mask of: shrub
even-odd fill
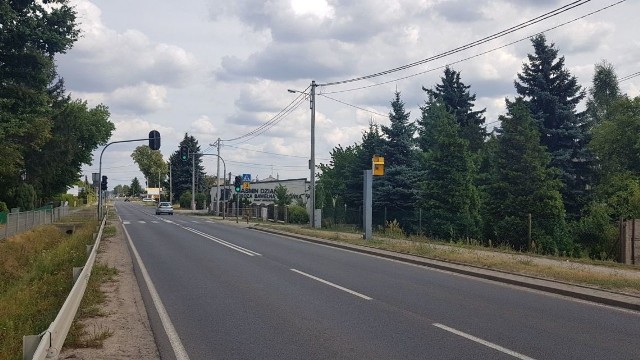
[[[290,223],[301,224],[305,224],[309,222],[309,215],[306,208],[302,206],[297,205],[293,205],[288,207],[288,219]]]
[[[589,206],[588,211],[588,215],[583,217],[578,221],[571,224],[570,229],[573,240],[577,243],[585,247],[586,250],[591,258],[604,260],[608,258],[612,249],[616,242],[618,234],[617,226],[611,221],[610,210],[607,205],[594,203]]]
[[[8,212],[9,210],[5,202],[0,201],[0,212]]]
[[[206,195],[202,193],[197,193],[195,197],[196,207],[196,209],[201,210],[205,208],[206,199],[207,199]],[[190,197],[189,199],[189,207],[190,205]]]
[[[191,193],[190,191],[186,191],[180,196],[179,201],[180,208],[186,209],[190,209],[191,207]]]

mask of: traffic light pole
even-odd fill
[[[151,136],[151,132],[148,138],[117,141],[109,143],[102,149],[99,160],[99,172],[98,178],[102,180],[102,174],[101,170],[102,164],[102,159],[104,152],[110,145],[118,143],[124,143],[142,141],[154,141],[159,138],[159,133],[155,136]],[[103,207],[103,197],[102,188],[103,187],[99,186],[98,201],[98,211],[97,209],[98,219],[102,218],[103,214],[102,205]]]
[[[192,193],[191,206],[191,210],[194,211],[196,210],[195,203],[195,153],[192,153]]]

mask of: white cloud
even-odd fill
[[[298,95],[287,93],[288,88],[303,90],[314,80],[320,83],[351,79],[388,70],[425,59],[503,30],[563,5],[559,0],[477,0],[471,7],[467,1],[421,0],[277,0],[267,1],[243,0],[231,1],[209,0],[187,6],[168,0],[126,2],[102,0],[73,0],[82,23],[83,37],[69,53],[59,58],[58,69],[72,95],[87,100],[92,106],[103,103],[109,106],[116,129],[113,140],[136,138],[154,128],[162,132],[162,153],[168,157],[186,133],[195,136],[203,149],[218,138],[231,139],[250,133],[270,120]],[[413,121],[420,116],[419,108],[426,98],[421,86],[431,88],[440,81],[443,66],[449,64],[462,74],[462,80],[477,97],[476,109],[486,108],[487,123],[504,113],[504,97],[515,97],[513,81],[532,49],[528,40],[476,57],[481,52],[518,40],[602,8],[602,2],[590,2],[585,5],[483,45],[404,70],[336,86],[318,87],[318,91],[344,103],[336,102],[321,96],[317,96],[316,141],[316,158],[328,158],[330,150],[339,144],[346,146],[358,142],[371,119],[385,125],[394,91],[399,90]],[[585,89],[590,85],[594,64],[605,58],[615,66],[619,76],[635,73],[640,66],[640,47],[635,32],[640,3],[626,2],[545,34],[549,43],[555,43],[571,72]],[[308,177],[307,159],[310,150],[309,103],[306,99],[297,109],[264,133],[226,144],[247,148],[242,151],[224,146],[222,155],[233,173],[278,174],[282,177]],[[640,77],[621,83],[622,90],[637,96],[640,82]],[[114,162],[127,164],[131,159],[117,159],[115,149],[109,149]],[[215,172],[207,160],[205,172]],[[348,105],[380,113],[375,115]]]
[[[204,115],[199,118],[193,122],[192,121],[191,127],[195,132],[200,133],[211,135],[216,135],[217,128],[213,124],[209,117]]]
[[[156,112],[166,107],[167,103],[166,99],[167,95],[166,87],[144,83],[138,85],[119,88],[106,96],[105,101],[109,104],[122,110],[132,112],[138,114],[143,114]]]
[[[82,36],[68,55],[60,57],[58,72],[74,84],[75,88],[82,91],[101,91],[108,92],[120,87],[129,86],[145,83],[177,87],[184,86],[198,71],[198,64],[194,56],[178,46],[153,42],[143,33],[135,29],[128,29],[122,32],[118,32],[105,26],[101,19],[102,13],[95,5],[88,1],[76,0],[76,7],[82,32]]]

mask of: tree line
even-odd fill
[[[2,148],[0,159],[0,201],[10,208],[17,207],[28,210],[47,202],[60,194],[64,194],[71,185],[84,183],[80,182],[82,164],[91,164],[93,150],[107,142],[115,127],[109,120],[109,109],[102,104],[92,108],[83,100],[73,99],[66,93],[63,79],[57,76],[55,56],[64,53],[72,47],[79,35],[76,13],[66,0],[37,1],[33,0],[0,2],[0,94],[0,141]]]
[[[440,83],[422,88],[426,99],[414,121],[404,107],[400,92],[395,93],[389,114],[390,126],[370,123],[360,142],[344,147],[340,145],[332,150],[330,163],[319,165],[317,202],[323,207],[327,225],[341,207],[362,208],[363,170],[370,169],[373,155],[383,155],[385,160],[385,175],[374,179],[373,188],[374,225],[384,228],[395,220],[406,234],[422,234],[444,240],[472,239],[487,244],[506,245],[516,249],[571,256],[611,257],[616,237],[616,219],[639,217],[640,206],[640,97],[631,98],[621,93],[614,67],[605,61],[595,65],[592,87],[584,90],[565,66],[565,60],[543,34],[531,38],[533,49],[514,82],[516,96],[506,99],[506,113],[499,116],[500,126],[487,134],[485,110],[474,110],[475,95],[461,79],[461,73],[449,67],[445,69]],[[360,215],[341,214],[347,222],[358,223]],[[578,111],[578,105],[586,98],[586,110]]]

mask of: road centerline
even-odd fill
[[[370,297],[349,289],[336,284],[325,280],[295,269],[289,269],[292,271],[312,279],[333,287],[351,294],[357,296],[366,300],[372,300],[372,298]]]
[[[535,360],[532,358],[527,356],[503,347],[499,345],[490,342],[479,338],[474,336],[452,328],[442,324],[437,323],[433,323],[432,325],[446,331],[491,348],[514,357],[518,359],[525,360]]]
[[[191,232],[213,241],[227,247],[250,256],[261,256],[261,254],[232,243],[226,241],[205,233],[201,231],[188,227],[184,227],[180,226],[184,229]]]

